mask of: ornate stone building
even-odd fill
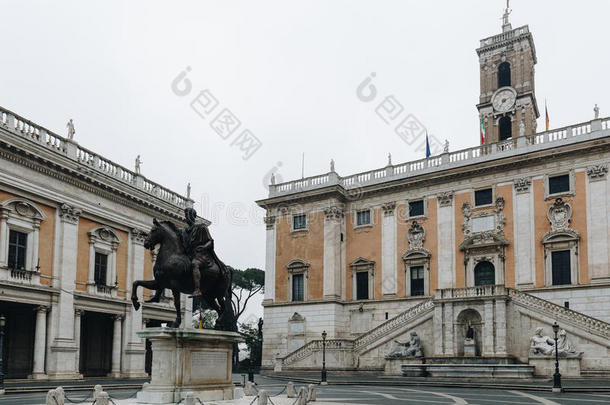
[[[320,175],[270,186],[269,197],[257,203],[267,210],[263,366],[270,370],[320,368],[321,332],[328,331],[328,361],[331,368],[382,370],[396,338],[408,339],[410,330],[418,333],[429,365],[440,359],[474,353],[480,357],[512,359],[526,366],[512,371],[522,376],[537,373],[529,360],[529,341],[538,325],[550,332],[550,325],[556,320],[585,352],[579,362],[584,374],[610,370],[610,223],[610,188],[607,174],[610,161],[610,118],[599,118],[597,111],[593,120],[545,132],[536,132],[537,107],[534,82],[535,47],[528,26],[512,29],[506,13],[501,33],[482,40],[477,52],[480,58],[481,92],[477,108],[487,129],[486,140],[482,145],[383,168],[342,177],[333,169]]]
[[[80,146],[73,138],[73,130],[64,138],[8,110],[0,108],[0,311],[7,319],[4,361],[8,378],[81,378],[85,376],[114,376],[133,377],[145,375],[146,346],[135,334],[147,323],[155,325],[174,319],[173,304],[169,298],[158,304],[145,304],[142,311],[134,312],[129,299],[131,282],[136,279],[152,278],[153,256],[142,246],[153,217],[181,222],[183,209],[194,202]]]

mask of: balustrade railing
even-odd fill
[[[113,178],[121,182],[140,189],[150,195],[182,208],[186,207],[190,200],[158,184],[151,181],[140,175],[95,153],[80,146],[75,142],[66,139],[10,111],[0,107],[0,126],[10,133],[32,141],[45,148],[72,159],[96,172]],[[314,185],[324,184],[321,182],[313,182]]]
[[[503,285],[486,285],[484,286],[465,287],[457,288],[436,289],[435,299],[467,298],[472,297],[486,297],[502,295],[508,295],[507,288]]]
[[[487,144],[457,151],[444,153],[424,159],[404,163],[342,177],[334,172],[269,186],[269,197],[291,194],[313,189],[335,185],[339,185],[348,190],[392,180],[406,178],[418,175],[477,163],[517,153],[526,153],[530,151],[556,147],[567,143],[579,141],[579,137],[595,133],[600,137],[610,135],[605,131],[610,130],[610,117],[578,124],[531,135],[527,135],[491,144]]]

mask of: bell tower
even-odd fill
[[[483,124],[485,129],[485,144],[492,143],[523,135],[536,134],[536,120],[539,114],[535,93],[535,73],[534,66],[537,62],[536,53],[533,38],[527,25],[514,29],[509,21],[510,10],[508,0],[502,20],[502,33],[480,40],[480,47],[476,50],[479,57],[480,69],[480,97],[477,106],[479,113],[479,125]]]

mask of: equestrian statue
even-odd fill
[[[145,240],[144,247],[153,251],[156,246],[160,245],[153,270],[154,280],[137,280],[133,282],[131,299],[134,307],[137,311],[140,306],[137,295],[137,290],[139,286],[155,291],[155,295],[145,302],[150,303],[159,302],[165,288],[172,291],[176,313],[176,318],[170,327],[177,328],[181,324],[180,293],[192,294],[194,300],[203,300],[212,309],[219,313],[215,328],[226,330],[230,328],[233,313],[231,301],[232,289],[232,272],[215,254],[213,240],[206,225],[196,222],[197,214],[193,208],[185,208],[185,215],[186,226],[180,229],[172,221],[158,221],[153,218],[153,227]]]

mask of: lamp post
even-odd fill
[[[562,392],[561,379],[561,375],[559,371],[558,354],[558,337],[559,325],[555,321],[552,327],[554,332],[555,350],[555,371],[553,381],[553,385],[552,392]]]
[[[6,323],[6,319],[4,315],[0,315],[0,395],[5,395],[4,380],[4,366],[3,357],[4,349],[3,351],[4,337],[4,330]]]
[[[326,361],[325,356],[326,344],[327,332],[323,330],[322,336],[323,352],[321,378],[321,385],[327,385],[327,380]]]

